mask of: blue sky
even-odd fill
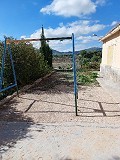
[[[97,40],[102,36],[103,36],[119,22],[120,22],[120,0],[5,0],[0,2],[0,40],[3,40],[4,35],[8,36],[12,36],[17,39],[24,38],[39,38],[41,33],[41,26],[44,25],[45,32],[45,36],[50,37],[71,36],[72,32],[75,34],[75,46],[76,50],[79,50],[91,47],[100,47],[102,44]],[[51,47],[60,51],[67,51],[71,50],[71,42],[69,40],[61,42],[57,41],[48,42]],[[38,47],[40,43],[36,42],[38,43],[34,43],[35,46]],[[94,38],[93,34],[97,34],[99,36]]]

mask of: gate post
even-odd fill
[[[74,83],[74,89],[75,103],[75,112],[77,117],[78,115],[77,110],[78,112],[77,107],[77,100],[78,96],[77,85],[76,72],[76,63],[75,50],[74,38],[74,34],[72,32],[72,38],[73,52],[73,69]]]

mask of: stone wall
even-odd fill
[[[116,83],[119,83],[120,85],[120,69],[118,68],[114,68],[111,66],[105,65],[101,65],[100,68],[100,76],[106,79],[109,79]]]

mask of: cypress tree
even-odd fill
[[[45,60],[49,66],[52,67],[52,51],[48,44],[47,44],[45,39],[44,41],[45,38],[44,33],[44,29],[42,25],[42,32],[41,37],[42,41],[41,39],[41,44],[40,51],[44,58],[44,62]]]

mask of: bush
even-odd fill
[[[50,69],[45,61],[44,63],[44,59],[43,57],[40,53],[38,49],[36,49],[31,45],[33,44],[28,44],[22,43],[16,44],[12,43],[11,45],[11,49],[13,57],[16,74],[17,78],[18,86],[20,87],[25,85],[31,83],[37,79],[43,76],[49,72],[50,70]],[[9,54],[8,53],[5,62],[4,83],[4,87],[9,85],[13,83],[14,83],[13,75],[12,70],[10,58]],[[2,55],[3,47],[3,45],[0,50],[0,55]]]
[[[99,75],[95,72],[79,72],[77,76],[78,80],[78,82],[82,84],[82,85],[91,84],[95,84],[97,82],[96,79],[98,76]]]
[[[82,69],[85,69],[92,70],[90,69],[95,70],[99,70],[101,61],[102,54],[101,51],[98,51],[88,52],[84,50],[83,50],[79,56],[79,59],[80,65]]]

